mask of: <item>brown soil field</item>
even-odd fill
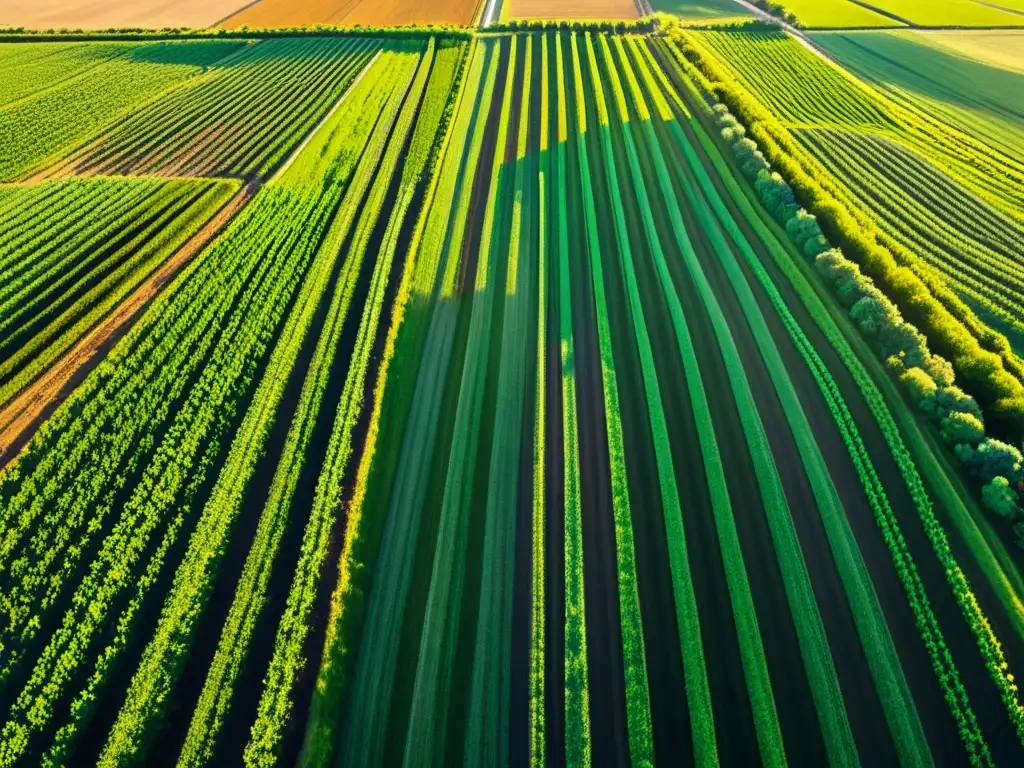
[[[632,0],[503,0],[510,5],[503,18],[518,19],[545,19],[550,18],[583,19],[595,18],[602,19],[628,19],[638,17],[637,4]]]
[[[246,25],[250,27],[265,27],[315,24],[362,25],[401,25],[426,23],[447,24],[472,24],[479,0],[308,0],[299,5],[292,0],[258,0],[251,5],[225,21],[223,27],[236,28]]]
[[[213,26],[244,6],[252,0],[132,0],[122,3],[112,3],[105,0],[0,0],[0,26],[16,26],[37,29],[101,29],[127,27],[160,28],[167,27],[185,27],[202,28]]]

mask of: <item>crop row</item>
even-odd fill
[[[931,505],[896,433],[891,418],[878,408],[878,397],[862,372],[856,377],[884,431],[918,507],[918,511],[969,627],[974,634],[985,664],[998,688],[1011,720],[1019,731],[1021,710],[1012,677],[1006,678],[1007,668],[999,643],[951,552],[944,532],[934,516]],[[954,714],[960,724],[961,734],[973,761],[984,764],[992,759],[966,702],[966,692],[961,684],[915,569],[898,528],[893,526],[891,511],[879,507],[877,495],[873,505],[913,609],[918,617],[918,626]],[[844,359],[850,365],[852,356],[847,349]],[[993,583],[998,585],[1006,579],[995,576]],[[993,558],[989,552],[981,557],[986,562]]]
[[[41,169],[60,158],[76,145],[93,137],[130,109],[137,109],[167,89],[198,75],[213,62],[237,49],[238,43],[214,41],[190,41],[157,43],[134,47],[125,55],[117,57],[87,71],[82,77],[69,80],[0,109],[0,180],[11,180]]]

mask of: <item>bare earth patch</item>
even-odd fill
[[[637,6],[633,0],[505,0],[510,3],[509,18],[520,19],[547,19],[551,18],[580,19],[629,19],[639,17]]]
[[[160,28],[167,27],[182,27],[203,28],[212,26],[244,6],[252,0],[131,0],[127,2],[110,2],[106,0],[0,0],[0,26],[19,26],[36,29],[101,29],[127,27]]]
[[[313,24],[359,25],[371,26],[421,24],[472,24],[479,0],[308,0],[299,4],[292,0],[259,0],[225,21],[223,25],[228,28],[289,26]]]

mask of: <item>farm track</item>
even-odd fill
[[[245,186],[197,233],[142,284],[104,320],[47,371],[0,410],[0,469],[9,464],[28,443],[35,432],[88,374],[103,361],[118,340],[128,332],[150,304],[184,267],[218,235],[263,185],[258,180]]]

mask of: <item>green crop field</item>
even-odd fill
[[[1024,72],[1024,30],[944,30],[940,31],[923,31],[914,36],[921,42],[927,42],[936,46],[948,53],[961,56],[985,64],[1017,72]]]
[[[743,17],[751,15],[745,8],[732,0],[652,0],[651,7],[656,11],[674,14],[684,19],[691,20],[710,20]]]
[[[0,766],[670,765],[1002,766],[1024,761],[1024,709],[1016,682],[1024,648],[1024,320],[1024,193],[1014,75],[887,33],[813,35],[846,69],[720,1],[659,6],[705,26],[656,19],[451,27],[14,34],[0,48],[10,86],[0,89],[0,730]]]
[[[995,147],[1011,157],[1020,157],[1024,150],[1024,73],[982,63],[931,43],[930,38],[919,32],[899,31],[874,33],[833,33],[813,35],[813,40],[846,68],[865,80],[879,86],[895,99],[917,108]]]
[[[874,8],[897,19],[922,27],[1001,27],[1024,26],[1024,17],[1013,11],[1021,11],[1021,0],[1000,0],[990,3],[977,0],[942,0],[938,3],[931,0],[870,0],[863,5]]]
[[[783,6],[792,11],[803,25],[811,29],[852,28],[869,28],[901,26],[902,22],[871,9],[868,5],[848,0],[786,0]]]

